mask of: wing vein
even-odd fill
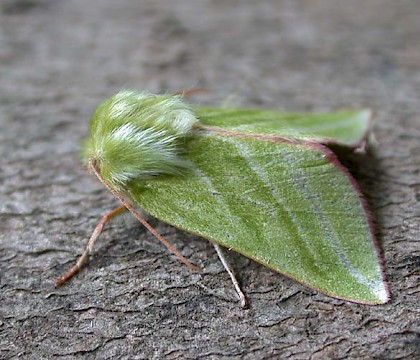
[[[243,143],[239,141],[235,141],[230,138],[224,138],[223,140],[228,142],[234,145],[239,152],[243,159],[245,160],[249,167],[259,179],[263,185],[269,192],[280,207],[287,216],[295,229],[297,234],[303,241],[306,247],[309,252],[315,259],[318,257],[317,253],[311,245],[310,239],[305,236],[305,233],[299,225],[299,222],[294,215],[294,213],[287,204],[282,197],[278,192],[276,188],[271,187],[268,185],[270,182],[267,175],[264,170],[255,163],[251,155],[248,147]]]

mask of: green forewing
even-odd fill
[[[201,122],[204,125],[220,127],[229,130],[250,133],[277,135],[285,137],[318,139],[323,143],[338,143],[342,145],[355,146],[361,141],[366,134],[370,124],[371,118],[371,111],[367,109],[358,112],[352,111],[347,111],[332,113],[286,113],[256,109],[241,109],[199,108],[195,110]]]
[[[315,289],[335,297],[363,303],[374,304],[386,302],[388,297],[365,209],[349,177],[329,150],[322,145],[303,141],[292,143],[279,140],[255,138],[251,134],[246,137],[219,134],[210,130],[194,132],[187,144],[187,158],[192,164],[191,172],[182,177],[164,176],[129,183],[128,189],[135,202],[153,216],[171,225],[206,238],[238,252]],[[269,120],[279,114],[274,112],[254,111],[262,121],[248,121],[249,128],[243,126],[247,123],[245,114],[235,125],[234,116],[225,123],[218,117],[207,109],[199,112],[202,123],[252,133],[259,129],[259,133],[273,133],[261,124],[264,118]],[[326,121],[322,130],[309,131],[310,126],[305,119],[308,115],[297,117],[283,115],[284,125],[280,125],[283,136],[299,135],[287,125],[289,121],[303,125],[299,134],[323,137],[327,136],[329,125]],[[348,144],[356,143],[366,125],[360,125],[358,136],[332,135],[328,137]],[[352,117],[367,117],[364,112]]]

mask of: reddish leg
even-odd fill
[[[185,264],[191,269],[197,271],[202,271],[202,269],[188,261],[186,258],[169,243],[141,216],[130,203],[125,200],[119,193],[109,186],[107,182],[100,175],[95,166],[95,159],[89,159],[89,168],[105,186],[112,193],[121,201],[122,205],[103,216],[91,236],[85,250],[74,266],[59,278],[54,281],[55,286],[60,286],[78,272],[87,261],[100,234],[105,223],[112,218],[118,215],[125,210],[129,210],[144,227],[148,230],[164,245]]]
[[[65,273],[60,277],[54,281],[55,286],[60,286],[68,280],[80,270],[87,261],[89,257],[93,250],[95,244],[98,239],[101,232],[106,222],[115,217],[121,213],[126,210],[125,205],[120,205],[103,216],[95,228],[91,236],[83,253],[79,258],[74,266],[72,267]]]
[[[126,209],[130,211],[135,218],[149,231],[164,245],[175,255],[179,258],[180,261],[187,265],[190,269],[201,272],[202,270],[201,268],[195,265],[190,262],[172,245],[149,224],[135,209],[124,197],[110,186],[102,177],[96,168],[96,161],[92,157],[89,161],[89,168],[94,174],[113,195],[118,199],[119,199]]]

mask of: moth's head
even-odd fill
[[[97,168],[105,181],[115,188],[123,187],[128,182],[134,179],[140,179],[163,174],[179,174],[188,166],[188,162],[182,157],[183,150],[183,139],[189,134],[192,128],[198,121],[195,115],[188,105],[178,96],[156,95],[145,92],[122,91],[100,104],[90,120],[90,135],[83,145],[83,155],[85,163],[91,158],[95,159]]]

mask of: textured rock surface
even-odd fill
[[[0,231],[0,358],[113,358],[267,358],[288,357],[293,359],[358,358],[415,358],[420,356],[419,316],[420,120],[420,3],[414,0],[296,1],[113,1],[109,0],[1,1],[0,6]],[[304,111],[370,107],[376,111],[375,139],[369,155],[352,157],[352,169],[368,199],[384,251],[393,301],[384,306],[371,307],[330,299],[237,255],[231,255],[252,305],[248,311],[240,309],[228,278],[209,243],[156,222],[152,223],[190,259],[205,268],[205,274],[192,273],[128,216],[109,225],[90,264],[68,284],[55,290],[51,281],[72,264],[101,215],[117,203],[81,166],[77,155],[79,141],[86,135],[88,119],[98,102],[122,88],[146,89],[155,92],[178,90],[199,85],[211,90],[195,100],[216,106],[233,94],[238,104]]]

